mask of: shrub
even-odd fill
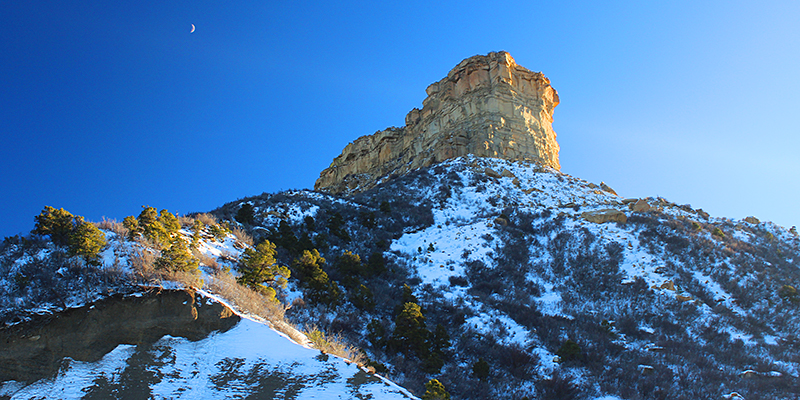
[[[574,341],[567,339],[555,354],[560,358],[561,362],[565,362],[579,359],[581,356],[581,351],[580,346]]]
[[[327,335],[316,326],[313,325],[306,328],[306,335],[310,342],[319,350],[324,353],[333,354],[354,362],[359,365],[364,365],[367,360],[364,354],[358,349],[346,343],[342,337],[338,335]]]
[[[488,363],[483,358],[479,358],[479,360],[474,363],[472,367],[472,373],[474,377],[482,381],[486,381],[488,379],[490,372],[490,368]]]
[[[712,235],[721,238],[725,238],[725,234],[724,233],[719,227],[715,227],[712,232]]]

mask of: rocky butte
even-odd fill
[[[533,72],[517,64],[509,53],[502,51],[467,58],[450,71],[446,77],[428,87],[422,109],[413,108],[405,117],[405,127],[392,127],[358,139],[348,145],[326,170],[322,170],[314,189],[340,195],[348,195],[372,188],[383,181],[411,170],[468,154],[511,160],[533,161],[558,170],[560,166],[558,158],[559,148],[552,126],[554,109],[559,103],[558,93],[550,85],[549,79],[539,72]]]

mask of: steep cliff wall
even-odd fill
[[[11,380],[31,382],[52,375],[57,371],[64,357],[82,361],[96,361],[120,344],[151,344],[166,334],[198,341],[214,330],[228,330],[241,319],[224,305],[210,301],[192,291],[176,290],[154,290],[135,296],[116,295],[86,306],[72,309],[56,314],[42,315],[32,321],[0,330],[0,382]]]
[[[451,70],[446,77],[428,87],[422,110],[415,108],[406,115],[406,127],[387,129],[368,136],[364,136],[347,145],[340,156],[336,157],[329,168],[323,170],[315,184],[315,189],[345,195],[369,189],[390,176],[466,154],[515,160],[534,161],[560,170],[558,158],[559,147],[552,126],[554,108],[559,102],[558,95],[544,75],[519,66],[507,52],[492,52],[485,56],[474,56],[464,60]]]

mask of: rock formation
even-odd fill
[[[422,109],[413,109],[406,116],[406,125],[400,128],[392,127],[358,139],[346,146],[341,155],[335,158],[329,168],[323,170],[315,184],[315,189],[332,193],[346,195],[369,189],[392,176],[466,154],[515,160],[533,161],[560,170],[558,158],[559,147],[552,126],[554,108],[559,102],[558,95],[544,75],[519,66],[507,52],[492,52],[485,56],[474,56],[464,60],[451,70],[446,77],[428,87]]]

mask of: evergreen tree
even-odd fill
[[[237,212],[235,219],[239,222],[245,224],[253,224],[255,217],[254,206],[250,203],[243,203]]]
[[[128,231],[128,240],[134,240],[136,236],[137,236],[143,233],[142,229],[139,224],[138,220],[133,216],[128,216],[123,219],[123,225]]]
[[[180,236],[176,236],[169,241],[169,246],[162,250],[160,257],[155,262],[155,266],[159,269],[176,272],[178,271],[191,272],[197,272],[199,265],[198,261],[192,257],[187,248],[187,243]]]
[[[45,206],[41,213],[35,217],[35,227],[32,233],[43,235],[49,235],[52,242],[57,245],[62,246],[67,246],[74,227],[74,216],[63,208],[59,209],[49,206]]]
[[[170,235],[165,227],[159,219],[159,215],[155,207],[143,206],[143,209],[137,219],[138,223],[143,235],[148,239],[162,246],[170,242]]]
[[[282,220],[279,225],[277,232],[272,234],[273,241],[277,246],[285,249],[293,256],[300,254],[299,246],[299,242],[290,225],[284,220]]]
[[[67,247],[67,253],[71,256],[81,256],[87,264],[100,265],[99,253],[106,245],[105,235],[94,225],[85,221],[82,216],[74,216],[66,210],[46,206],[40,214],[35,217],[36,222],[33,233],[44,235],[49,235],[54,245]]]
[[[79,216],[75,218],[76,223],[74,231],[70,234],[69,249],[70,256],[81,256],[87,264],[96,265],[100,265],[99,253],[107,244],[105,236],[94,224],[84,221],[83,217]]]
[[[371,310],[375,308],[374,296],[372,292],[369,288],[362,284],[359,285],[359,286],[353,289],[350,298],[350,302],[357,308],[364,310]]]
[[[202,234],[205,227],[205,224],[201,221],[199,219],[195,219],[193,222],[192,227],[192,241],[195,245],[199,242],[202,237]]]
[[[425,392],[420,399],[425,400],[450,400],[450,394],[446,390],[443,384],[441,384],[437,379],[432,379],[425,384]]]
[[[321,267],[326,261],[319,253],[316,249],[312,250],[305,250],[300,258],[295,260],[293,264],[296,274],[299,276],[301,283],[309,289],[308,296],[310,301],[317,303],[329,305],[334,305],[339,302],[341,295],[341,291],[336,283],[330,280],[327,274]]]
[[[382,252],[373,252],[370,256],[368,261],[366,270],[368,276],[376,276],[386,271],[385,260]]]
[[[162,209],[159,214],[158,220],[165,229],[170,233],[175,233],[177,232],[182,228],[176,216],[165,209]]]
[[[372,319],[367,326],[367,338],[372,344],[376,348],[383,348],[387,345],[386,335],[386,331],[380,321],[376,319]]]
[[[446,350],[450,348],[451,344],[450,341],[450,337],[445,327],[438,323],[433,333],[430,335],[429,348],[432,353],[436,353],[443,357],[444,357]]]
[[[257,245],[255,249],[251,248],[245,249],[244,253],[240,260],[239,271],[242,275],[236,279],[239,283],[266,294],[272,298],[275,294],[275,288],[280,288],[285,289],[287,284],[287,279],[290,275],[290,271],[287,267],[278,265],[275,259],[276,251],[275,245],[266,240]]]
[[[409,302],[404,304],[402,310],[397,317],[395,323],[395,328],[392,339],[395,348],[408,355],[415,354],[421,358],[428,353],[427,344],[429,333],[425,325],[425,318],[418,303]]]
[[[478,379],[485,382],[488,378],[490,373],[490,367],[488,363],[483,358],[479,358],[479,360],[473,364],[472,371],[473,376]]]

